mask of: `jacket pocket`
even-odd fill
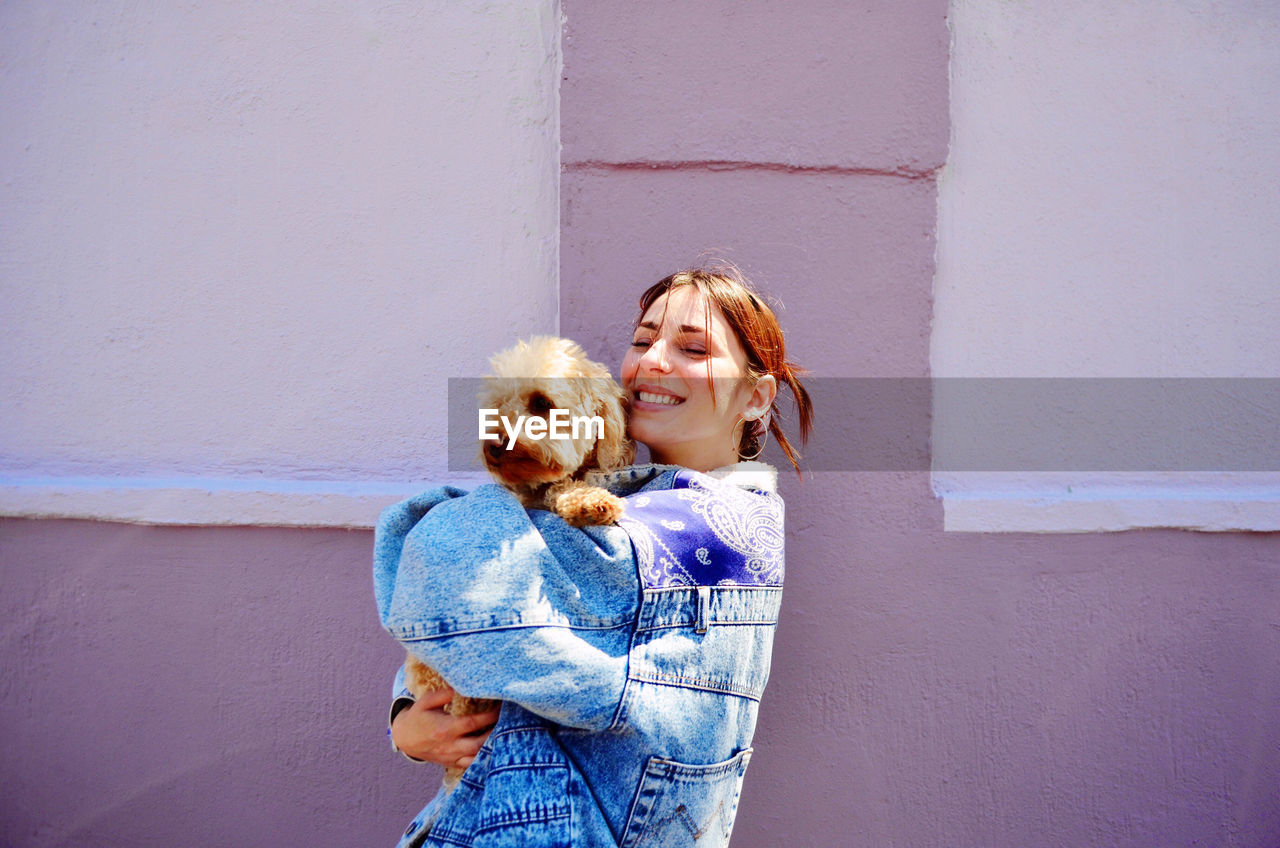
[[[706,765],[692,765],[655,757],[649,759],[630,811],[620,848],[674,848],[678,846],[696,846],[700,848],[728,845],[736,813],[742,781],[753,749],[748,747],[727,761]]]

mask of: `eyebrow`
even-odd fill
[[[706,328],[687,324],[683,324],[678,326],[678,332],[683,333],[706,333]],[[637,329],[641,328],[656,331],[659,329],[658,324],[650,321],[642,322],[637,325]]]

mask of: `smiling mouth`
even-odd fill
[[[646,391],[637,391],[635,394],[636,399],[643,402],[670,406],[674,406],[683,403],[683,399],[670,395],[662,394],[658,394]]]

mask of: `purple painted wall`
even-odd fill
[[[1246,846],[1280,846],[1280,545],[1274,534],[1203,534],[1166,530],[1068,536],[947,534],[924,473],[821,473],[803,483],[787,477],[790,577],[774,665],[734,846]],[[400,653],[377,627],[369,588],[370,533],[326,530],[160,528],[89,522],[0,520],[0,647],[6,662],[0,684],[0,845],[390,845],[439,777],[390,753],[383,735],[388,677]],[[935,219],[935,175],[947,152],[946,3],[602,4],[566,1],[561,328],[616,362],[641,286],[719,247],[782,300],[795,356],[821,376],[927,375]]]
[[[1106,535],[947,534],[926,473],[822,473],[783,482],[788,505],[788,586],[770,683],[734,839],[736,848],[789,844],[848,846],[1278,846],[1280,827],[1280,541],[1275,534],[1204,534],[1159,529]],[[946,159],[948,126],[946,2],[755,4],[604,4],[567,0],[562,101],[561,328],[603,358],[618,360],[642,287],[715,248],[784,302],[782,318],[794,356],[821,377],[928,375],[937,171]],[[819,429],[841,425],[817,409]]]
[[[339,530],[164,528],[92,522],[0,520],[0,615],[5,672],[0,678],[0,844],[7,846],[317,845],[336,846],[391,845],[440,774],[392,754],[384,734],[390,677],[402,654],[378,626],[370,592],[371,533]]]

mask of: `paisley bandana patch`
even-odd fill
[[[617,524],[627,531],[634,545],[641,580],[645,588],[703,585],[779,586],[783,581],[783,501],[775,493],[751,491],[689,471],[679,471],[670,489],[650,490],[626,497],[626,514]]]

